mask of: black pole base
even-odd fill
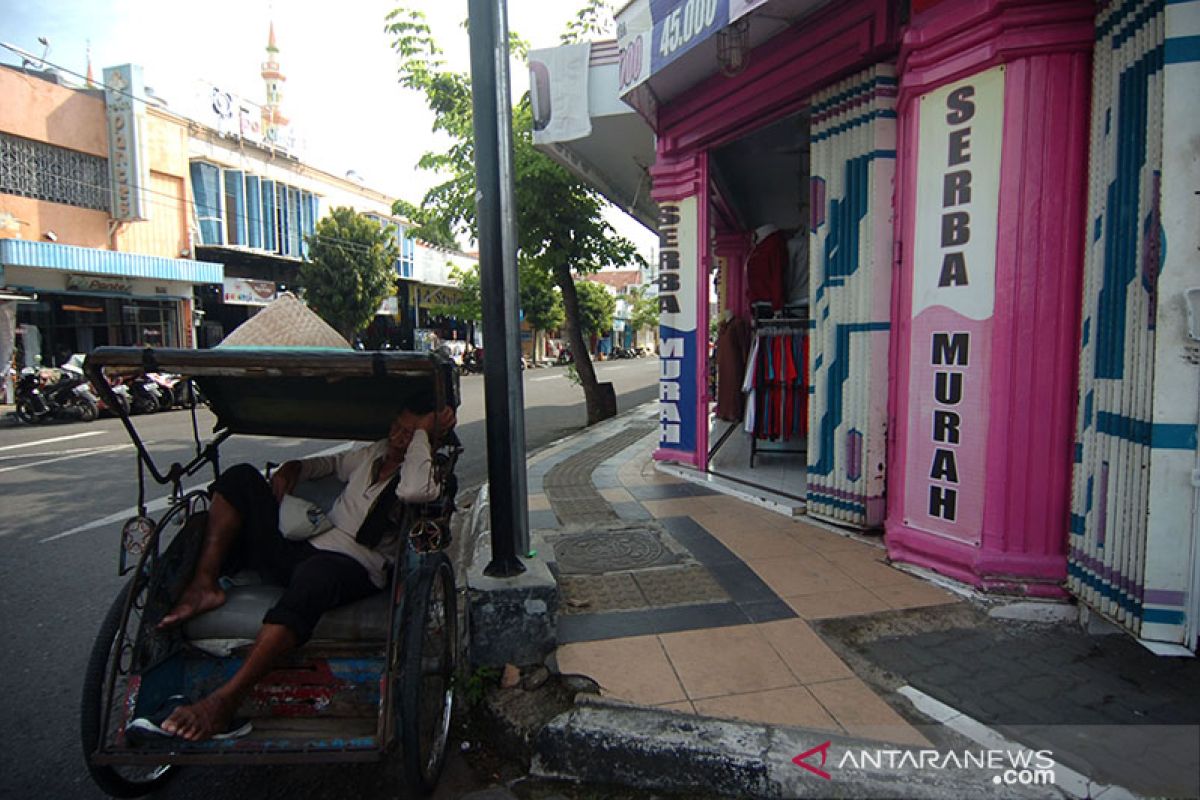
[[[510,557],[496,557],[483,569],[483,574],[489,577],[500,578],[505,578],[514,577],[525,572],[526,568],[516,556]]]

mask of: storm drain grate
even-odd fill
[[[598,574],[633,570],[680,563],[680,556],[666,547],[657,534],[644,530],[617,530],[563,535],[554,542],[555,561],[562,574]]]

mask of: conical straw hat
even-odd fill
[[[315,347],[352,349],[349,342],[290,292],[284,292],[279,297],[233,331],[217,347]]]

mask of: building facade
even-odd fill
[[[4,315],[16,326],[0,338],[5,366],[16,352],[17,367],[59,364],[72,354],[103,345],[194,346],[192,309],[195,288],[223,281],[222,263],[193,261],[186,200],[190,194],[187,122],[157,106],[143,91],[138,67],[126,66],[104,70],[106,91],[67,83],[56,74],[2,66],[0,74],[0,206],[0,282],[14,298],[15,312]]]
[[[197,117],[189,126],[189,167],[192,189],[191,216],[198,258],[225,264],[224,285],[210,288],[200,300],[202,346],[212,346],[280,293],[298,285],[299,268],[308,252],[307,238],[315,233],[318,220],[335,207],[349,207],[395,229],[397,293],[382,304],[376,321],[366,332],[367,345],[407,348],[417,347],[416,330],[430,323],[423,311],[454,292],[448,265],[471,259],[415,240],[408,233],[408,222],[391,214],[397,198],[371,188],[350,176],[337,176],[304,162],[304,139],[281,110],[285,77],[272,25],[261,72],[266,100],[262,105],[210,84],[205,84]]]
[[[911,0],[726,0],[655,3],[633,0],[617,16],[619,40],[583,53],[589,86],[549,86],[554,111],[570,118],[539,143],[549,154],[659,225],[662,358],[660,462],[773,489],[815,515],[848,527],[883,530],[890,556],[990,591],[1052,597],[1074,595],[1162,652],[1196,649],[1200,619],[1200,526],[1194,477],[1200,397],[1197,184],[1195,87],[1200,84],[1200,3],[1183,0]],[[649,208],[634,163],[651,147]],[[750,453],[751,473],[724,458],[730,449]],[[530,60],[553,65],[567,54],[533,52]],[[620,129],[628,141],[623,153],[604,141]],[[745,388],[741,409],[721,382]],[[715,392],[710,379],[710,347],[717,353]],[[738,362],[738,336],[753,346]]]

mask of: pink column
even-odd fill
[[[737,316],[747,316],[749,312],[745,282],[745,263],[750,244],[750,236],[747,232],[718,234],[715,244],[715,254],[726,260],[726,269],[728,284],[726,288],[729,308]]]
[[[915,18],[905,34],[901,58],[900,137],[896,227],[902,271],[894,289],[887,540],[891,558],[925,566],[982,588],[1044,596],[1062,596],[1065,571],[1086,200],[1093,5],[1087,0],[959,0],[937,4]],[[914,275],[929,266],[925,257],[917,266],[917,237],[929,234],[931,201],[917,191],[921,142],[922,97],[1002,65],[1003,105],[995,237],[994,291],[984,312],[968,308],[964,315],[935,303],[951,294],[920,290],[914,306]],[[931,363],[946,365],[948,351],[929,353],[932,331],[971,331],[971,362],[945,368],[964,374],[960,437],[932,422],[949,393],[943,383],[940,401],[925,384]],[[957,500],[956,517],[941,502],[952,489]],[[974,217],[971,234],[976,235],[993,221]],[[985,151],[981,130],[973,134],[978,152]],[[946,451],[957,457],[957,470],[947,468]],[[941,231],[942,248],[955,237]],[[946,151],[931,154],[946,163]]]

